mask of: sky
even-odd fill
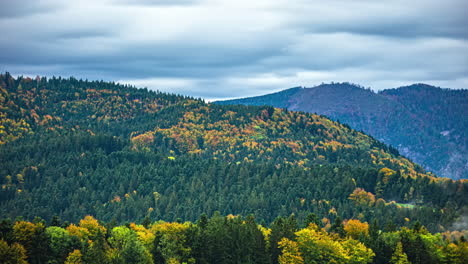
[[[424,83],[453,89],[468,88],[468,15],[464,14],[468,8],[467,0],[329,0],[325,1],[305,0],[94,0],[71,1],[57,0],[0,0],[0,72],[9,71],[12,75],[73,77],[94,80],[117,81],[151,89],[205,98],[209,100],[260,95],[296,86],[312,87],[321,83],[346,81],[379,90],[417,83]]]

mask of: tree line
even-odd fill
[[[252,214],[246,217],[229,215],[221,216],[218,212],[209,218],[203,213],[196,222],[152,222],[146,217],[139,225],[133,222],[118,226],[113,223],[103,223],[90,216],[86,216],[76,224],[61,221],[57,216],[48,223],[38,217],[31,222],[18,219],[13,222],[7,219],[0,222],[0,262],[9,264],[18,263],[24,264],[55,263],[94,263],[98,264],[113,263],[238,263],[286,264],[333,263],[400,263],[428,264],[433,263],[465,263],[468,259],[468,244],[461,233],[432,234],[418,222],[412,223],[411,227],[396,228],[391,226],[382,227],[375,221],[371,224],[355,219],[342,220],[338,217],[332,225],[327,226],[313,213],[308,215],[305,221],[301,222],[292,215],[285,217],[278,217],[268,226],[258,224]]]

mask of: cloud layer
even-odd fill
[[[357,1],[331,0],[324,2],[305,0],[288,1],[284,0],[232,0],[119,0],[93,1],[26,0],[22,1],[3,1],[0,13],[0,71],[7,71],[17,75],[74,76],[80,78],[114,80],[166,91],[213,99],[257,95],[295,86],[309,86],[332,81],[348,81],[378,89],[390,88],[417,82],[422,82],[452,88],[468,88],[468,20],[463,13],[468,7],[464,0],[416,0],[412,1],[396,0],[383,1],[363,0]]]

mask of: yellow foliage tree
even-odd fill
[[[15,240],[21,244],[28,250],[31,248],[34,236],[38,233],[45,229],[45,227],[43,223],[39,223],[35,224],[30,222],[22,221],[17,221],[13,227],[13,234],[15,238]]]
[[[296,233],[298,245],[304,259],[305,263],[346,263],[348,258],[344,249],[340,242],[334,239],[330,236],[325,231],[317,229],[312,225],[307,228],[301,230]]]
[[[12,244],[11,246],[7,244],[7,242],[2,239],[0,239],[0,261],[1,263],[10,264],[25,264],[29,263],[25,260],[27,259],[26,251],[22,245],[17,243]]]
[[[349,236],[354,239],[356,239],[360,237],[361,236],[368,236],[369,230],[369,226],[367,222],[364,222],[364,223],[359,220],[355,219],[350,219],[344,223],[344,229]]]
[[[153,247],[153,243],[155,239],[155,235],[150,230],[146,228],[142,225],[136,225],[135,223],[131,223],[130,225],[130,229],[134,230],[136,233],[138,237],[138,240],[149,250],[151,250]]]
[[[367,206],[373,206],[375,202],[375,195],[369,192],[366,192],[364,189],[360,188],[356,188],[350,195],[348,199],[352,200],[353,201],[358,205]]]
[[[93,239],[100,235],[102,235],[106,234],[106,230],[107,231],[105,227],[101,226],[95,218],[89,215],[86,215],[84,219],[80,220],[79,225],[82,228],[84,228],[88,230],[90,235],[90,238]]]
[[[292,241],[286,238],[283,238],[278,244],[278,248],[282,248],[282,255],[279,256],[279,263],[282,264],[303,264],[304,260],[301,255],[297,242]]]
[[[65,264],[82,264],[83,262],[82,258],[83,256],[80,250],[78,249],[73,250],[75,251],[70,252],[65,262]]]
[[[283,239],[280,245],[283,249],[283,254],[280,258],[280,263],[337,263],[348,264],[369,263],[375,255],[373,251],[360,242],[351,238],[341,239],[328,233],[322,229],[319,229],[315,224],[311,224],[306,228],[295,233],[297,238],[297,242]]]
[[[342,242],[342,244],[349,258],[346,263],[349,264],[355,264],[370,263],[375,255],[375,254],[372,250],[368,248],[362,243],[356,240],[352,239],[348,239]]]
[[[388,168],[382,168],[381,170],[380,168],[379,174],[382,178],[382,182],[386,184],[387,184],[391,177],[397,173],[395,171]]]
[[[70,224],[66,229],[69,233],[71,236],[75,236],[79,238],[82,242],[86,241],[89,239],[90,233],[88,229],[81,227],[74,225],[76,224]]]

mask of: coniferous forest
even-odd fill
[[[7,73],[0,75],[0,214],[4,219],[0,225],[0,259],[5,263],[456,263],[467,263],[468,248],[463,229],[467,204],[467,181],[436,177],[400,154],[396,149],[324,116],[264,106],[233,106],[210,104],[200,99],[152,91],[108,82],[58,78],[14,78]]]

